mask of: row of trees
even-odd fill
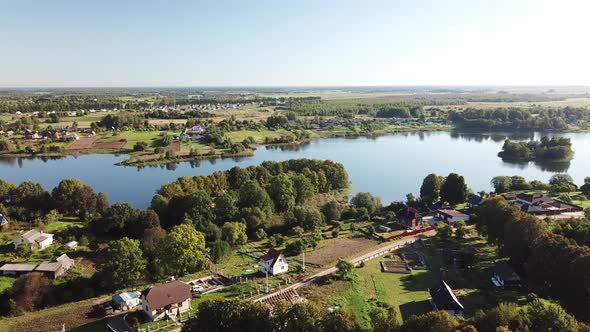
[[[554,174],[547,183],[536,180],[528,182],[523,176],[495,176],[490,182],[494,188],[495,193],[499,194],[509,192],[509,191],[530,190],[549,191],[553,193],[564,193],[577,191],[578,187],[573,183],[573,179],[568,174]],[[586,178],[584,183],[580,188],[584,194],[590,194],[590,178]]]
[[[426,176],[424,179],[420,189],[420,199],[423,204],[431,204],[440,200],[453,205],[465,202],[469,193],[469,190],[466,184],[463,176],[455,173],[451,173],[446,177],[439,176],[433,173]]]
[[[451,332],[461,331],[470,332],[525,331],[590,331],[588,326],[575,320],[558,305],[542,300],[536,300],[526,306],[518,306],[514,304],[502,304],[487,311],[480,311],[472,318],[467,320],[450,316],[445,311],[433,312],[408,318],[402,325],[398,320],[396,310],[387,304],[378,303],[368,315],[370,328],[363,328],[354,314],[344,308],[328,313],[312,303],[301,303],[290,305],[285,302],[278,304],[272,311],[266,306],[260,303],[254,303],[236,300],[219,300],[201,302],[195,318],[189,320],[183,327],[182,332],[210,331],[215,332],[237,331],[246,332],[252,331],[269,332],[279,331],[284,332],[359,332],[363,331],[382,332]]]
[[[511,263],[518,268],[520,273],[524,274],[529,285],[532,289],[546,296],[558,299],[568,308],[585,319],[589,319],[587,309],[590,304],[590,247],[581,245],[570,239],[558,234],[552,233],[547,224],[509,204],[500,195],[486,199],[476,210],[476,220],[478,229],[481,233],[487,235],[489,241],[497,244],[501,253],[510,258]]]

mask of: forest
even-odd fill
[[[571,147],[571,141],[569,138],[557,137],[548,138],[547,136],[543,136],[540,141],[516,142],[508,140],[505,141],[502,150],[498,154],[501,158],[509,160],[518,160],[523,161],[536,160],[559,161],[567,161],[572,159],[574,155],[574,152]]]

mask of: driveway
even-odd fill
[[[124,320],[124,317],[128,314],[121,314],[110,318],[107,323],[107,327],[113,332],[132,332],[132,331],[127,325]]]

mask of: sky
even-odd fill
[[[134,86],[342,86],[411,85],[590,85],[590,26],[587,22],[590,5],[589,0],[489,0],[379,0],[217,1],[102,1],[56,0],[52,1],[0,0],[0,87],[111,87]]]

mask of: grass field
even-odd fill
[[[381,273],[380,261],[388,258],[375,259],[366,263],[364,267],[357,268],[351,281],[335,280],[330,280],[317,283],[302,289],[300,293],[310,301],[316,303],[325,308],[332,307],[341,307],[351,310],[359,319],[364,328],[370,328],[369,313],[379,301],[396,307],[400,320],[406,320],[412,315],[425,313],[431,310],[429,299],[429,290],[441,277],[451,286],[466,309],[466,314],[470,315],[479,309],[488,308],[505,301],[523,302],[525,295],[517,291],[498,290],[493,287],[489,280],[492,270],[493,262],[496,258],[496,248],[487,244],[482,238],[474,237],[459,241],[452,241],[448,243],[442,243],[433,239],[426,241],[426,246],[422,247],[400,249],[397,253],[417,251],[425,255],[428,267],[426,270],[414,270],[409,274]],[[476,265],[472,270],[456,269],[448,262],[441,251],[443,247],[450,249],[471,248],[475,250],[476,256]]]

